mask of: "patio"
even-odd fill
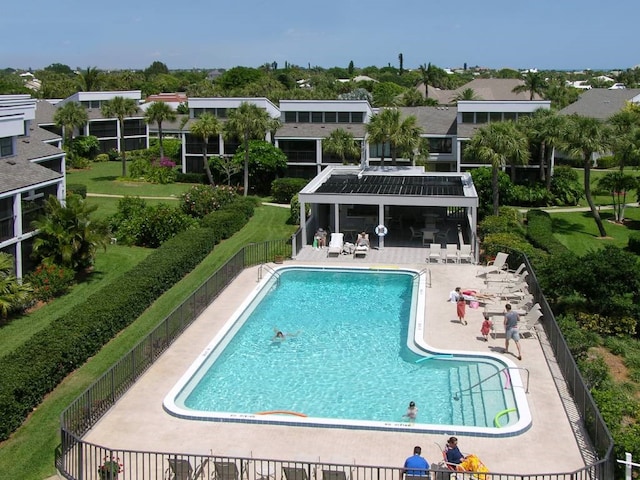
[[[217,455],[345,464],[400,466],[416,444],[422,446],[424,456],[432,463],[442,458],[435,443],[443,444],[446,436],[372,431],[193,421],[171,417],[162,407],[162,399],[256,285],[260,267],[246,268],[97,424],[86,436],[86,441],[112,448]],[[548,347],[544,333],[540,330],[538,338],[522,339],[523,359],[520,363],[510,354],[505,357],[515,366],[528,369],[531,381],[528,400],[533,420],[530,429],[515,437],[497,438],[457,435],[462,451],[476,453],[492,471],[531,474],[573,471],[593,461],[590,444],[560,374],[546,351]],[[505,336],[483,342],[480,333],[482,309],[468,309],[468,327],[457,322],[454,306],[447,301],[449,292],[456,286],[480,290],[483,286],[482,280],[476,277],[478,266],[467,264],[425,264],[425,248],[372,248],[364,258],[343,255],[327,258],[326,251],[305,247],[290,265],[361,265],[428,269],[428,288],[426,294],[426,310],[425,341],[436,348],[482,352],[487,350],[501,354]]]

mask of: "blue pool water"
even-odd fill
[[[234,321],[218,344],[208,349],[206,359],[189,374],[176,397],[175,404],[191,417],[214,412],[251,416],[258,412],[280,410],[302,413],[313,418],[387,423],[406,422],[403,416],[409,401],[415,401],[419,409],[417,424],[476,427],[491,427],[496,414],[515,406],[513,390],[505,387],[506,376],[499,372],[505,365],[492,358],[460,356],[435,358],[420,362],[428,353],[413,342],[419,291],[417,275],[412,271],[287,268],[276,275]],[[274,328],[298,335],[281,342],[273,342]],[[511,413],[500,418],[503,425],[517,421],[517,414]],[[478,388],[473,384],[487,378]]]

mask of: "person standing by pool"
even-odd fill
[[[508,352],[509,344],[510,339],[513,339],[517,347],[518,353],[518,360],[522,359],[520,343],[519,342],[520,336],[519,338],[518,326],[519,316],[517,312],[513,311],[510,304],[506,304],[505,307],[504,321],[505,333],[505,350],[504,354]]]
[[[415,422],[418,412],[418,408],[415,403],[414,401],[410,401],[409,405],[406,412],[403,416],[408,418],[410,422]]]
[[[456,287],[454,291],[450,292],[449,301],[456,304],[456,312],[459,320],[462,325],[467,325],[467,321],[465,320],[466,308],[466,304],[465,297],[462,293],[460,287]]]
[[[491,330],[493,326],[493,324],[488,314],[486,313],[483,314],[484,318],[481,328],[481,333],[485,342],[488,341],[488,337]]]
[[[421,446],[415,446],[413,451],[413,455],[407,458],[404,463],[403,471],[406,476],[419,476],[424,477],[428,476],[428,470],[431,468],[428,462],[425,458],[421,456]]]

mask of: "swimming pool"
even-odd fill
[[[424,342],[425,278],[413,270],[283,267],[259,285],[165,398],[164,408],[174,415],[193,419],[332,426],[455,433],[470,432],[478,434],[508,435],[527,428],[529,415],[525,400],[519,396],[519,377],[501,372],[507,366],[497,356],[437,355]],[[402,417],[410,400],[416,401],[420,410],[414,425]],[[300,334],[280,342],[273,342],[274,329]],[[290,415],[259,415],[265,411],[290,412]],[[501,412],[499,429],[493,425],[496,415]]]

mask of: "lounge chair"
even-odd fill
[[[210,459],[206,458],[196,467],[195,471],[194,471],[189,461],[185,459],[171,458],[168,459],[169,467],[165,473],[165,478],[168,480],[196,480],[201,478],[204,479],[205,477],[204,473]]]
[[[240,472],[235,462],[227,461],[214,461],[215,471],[215,480],[239,480],[240,476]]]
[[[437,243],[431,243],[429,249],[429,253],[427,257],[427,262],[430,263],[434,259],[436,263],[440,263],[442,258],[441,249],[441,245]]]
[[[342,253],[344,245],[344,234],[340,232],[331,233],[329,245],[328,244],[327,256],[334,254],[338,256]]]
[[[348,478],[345,472],[341,470],[328,470],[324,469],[322,470],[323,474],[323,480],[348,480]]]
[[[538,324],[540,319],[543,315],[539,306],[540,305],[536,303],[525,315],[520,318],[520,325],[521,335],[527,333],[533,338],[537,337],[536,325]]]
[[[411,241],[413,241],[415,239],[422,239],[423,237],[422,231],[414,229],[411,225],[409,228],[411,232],[410,242]]]
[[[509,282],[519,280],[524,278],[529,273],[525,270],[527,266],[523,263],[515,270],[507,270],[509,269],[501,270],[496,273],[491,273],[486,275],[486,282]]]
[[[299,467],[292,467],[282,466],[283,470],[286,480],[308,480],[309,478],[306,469]]]
[[[485,276],[491,273],[498,273],[502,270],[507,270],[508,266],[506,262],[509,254],[502,252],[498,252],[498,253],[493,261],[489,261],[486,266],[483,267],[478,271],[476,277]]]
[[[362,257],[366,256],[368,252],[370,243],[369,242],[369,237],[367,233],[363,234],[360,234],[356,242],[356,245],[354,251],[354,258],[361,256]]]

